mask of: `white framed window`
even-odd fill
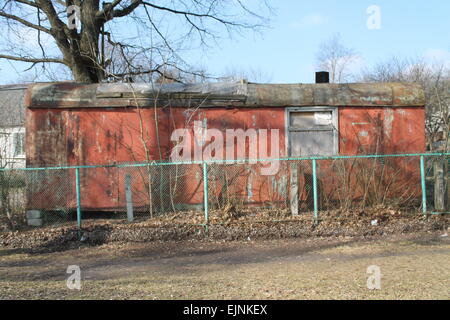
[[[303,107],[287,108],[286,116],[288,132],[288,150],[289,156],[327,156],[338,155],[338,111],[336,107]]]

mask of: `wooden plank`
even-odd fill
[[[299,212],[298,203],[299,205],[298,192],[298,167],[296,162],[292,162],[294,163],[291,163],[290,178],[290,202],[291,214],[294,216],[298,216]]]
[[[132,222],[134,220],[133,211],[132,191],[131,186],[131,181],[132,179],[130,174],[126,174],[125,179],[126,200],[127,212],[127,218],[129,222]]]
[[[446,164],[444,159],[436,159],[434,166],[434,177],[435,181],[434,188],[434,207],[435,211],[440,212],[446,212],[446,206],[447,194],[445,176],[446,169],[445,171]]]

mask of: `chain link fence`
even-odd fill
[[[450,154],[428,154],[424,155],[389,155],[286,159],[254,162],[241,161],[174,163],[125,164],[110,166],[90,166],[55,168],[0,169],[0,221],[2,230],[13,230],[31,226],[77,225],[80,229],[83,222],[98,219],[113,219],[135,221],[154,221],[155,225],[172,224],[193,224],[206,226],[238,217],[245,216],[248,221],[257,220],[263,211],[265,219],[276,220],[283,216],[309,215],[317,224],[323,211],[363,209],[383,206],[403,209],[419,213],[445,212],[448,208],[448,190]],[[275,163],[277,170],[267,176],[263,171]]]

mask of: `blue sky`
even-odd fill
[[[209,52],[207,62],[208,69],[218,73],[224,71],[229,65],[244,69],[251,67],[271,76],[271,82],[282,83],[314,82],[315,56],[320,43],[339,32],[345,45],[355,49],[361,60],[358,64],[359,67],[369,67],[394,55],[402,57],[423,57],[450,62],[450,1],[440,0],[382,0],[367,1],[363,0],[328,0],[306,1],[281,0],[272,2],[276,9],[277,16],[273,17],[272,28],[264,32],[263,36],[246,35],[246,37],[224,42],[221,47]],[[368,17],[367,8],[371,5],[378,5],[381,10],[381,30],[369,30],[366,25]]]
[[[244,70],[254,69],[260,72],[272,83],[306,83],[314,81],[315,57],[319,44],[334,34],[339,33],[345,45],[355,50],[358,56],[358,60],[353,69],[369,68],[375,64],[392,56],[405,57],[422,57],[439,62],[447,62],[450,66],[450,1],[442,0],[371,0],[321,0],[315,1],[273,0],[268,2],[276,9],[270,27],[261,34],[246,32],[231,39],[222,39],[220,46],[211,48],[207,52],[191,51],[184,58],[192,64],[205,66],[208,71],[218,75],[222,74],[231,69]],[[2,75],[1,83],[13,82],[18,76],[15,70],[24,70],[27,65],[15,64],[15,69],[6,61],[0,59],[0,67]],[[367,8],[371,5],[377,5],[381,10],[381,30],[369,30],[366,25],[368,19]],[[251,2],[257,0],[245,0]]]

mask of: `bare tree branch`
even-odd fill
[[[67,64],[64,60],[55,58],[38,58],[26,57],[12,56],[8,55],[0,54],[0,59],[4,59],[18,61],[33,63],[54,63]]]
[[[0,20],[8,30],[0,38],[7,39],[3,43],[3,59],[29,62],[33,64],[38,63],[56,62],[67,66],[76,81],[89,83],[105,81],[117,81],[117,76],[140,77],[147,74],[152,80],[153,74],[174,81],[181,80],[178,73],[187,72],[196,77],[200,76],[183,59],[180,53],[197,45],[207,47],[209,41],[216,41],[224,30],[229,36],[234,31],[242,28],[255,29],[262,25],[258,22],[266,20],[261,16],[253,12],[240,0],[225,2],[217,0],[173,0],[160,2],[140,0],[110,0],[101,4],[101,0],[5,0],[0,7]],[[131,26],[137,31],[133,38],[118,31],[118,25],[112,20]],[[22,26],[38,31],[36,37],[37,43],[30,44],[29,36]],[[167,71],[160,66],[170,67],[176,76],[169,79]],[[43,32],[50,35],[51,43],[44,45]],[[74,18],[77,13],[78,28],[68,22]],[[107,37],[109,58],[104,53],[106,37]],[[226,14],[228,9],[236,14],[230,15]],[[67,12],[68,8],[75,9],[75,12]],[[233,12],[235,8],[240,9],[238,13]],[[20,43],[17,39],[24,39],[28,39]],[[59,58],[47,58],[47,56],[56,56]],[[36,53],[36,48],[40,49],[41,53]],[[119,35],[119,39],[115,39],[115,35]],[[14,40],[8,42],[8,37]]]
[[[28,0],[13,0],[16,2],[28,5],[33,7],[38,8],[38,6],[35,2]]]
[[[15,15],[9,14],[3,11],[0,11],[0,17],[2,17],[19,22],[20,23],[27,27],[44,32],[51,34],[50,30],[47,29],[43,27],[32,23]]]
[[[330,74],[330,81],[333,83],[340,83],[347,80],[347,75],[348,69],[355,60],[356,54],[354,50],[343,45],[341,38],[339,34],[335,34],[329,39],[323,42],[322,42],[316,55],[317,66],[324,71],[328,71]]]
[[[140,5],[144,2],[141,0],[132,0],[131,4],[130,5],[119,10],[113,10],[112,12],[112,16],[111,18],[119,17],[123,17],[130,14],[131,13]]]
[[[225,20],[213,15],[206,13],[198,13],[186,11],[177,10],[169,8],[156,5],[152,3],[143,1],[143,4],[157,9],[170,12],[176,14],[182,15],[186,17],[188,19],[189,15],[190,16],[201,18],[209,18],[217,21],[223,24],[227,24],[237,26],[246,26],[243,24],[236,23],[229,21]]]

